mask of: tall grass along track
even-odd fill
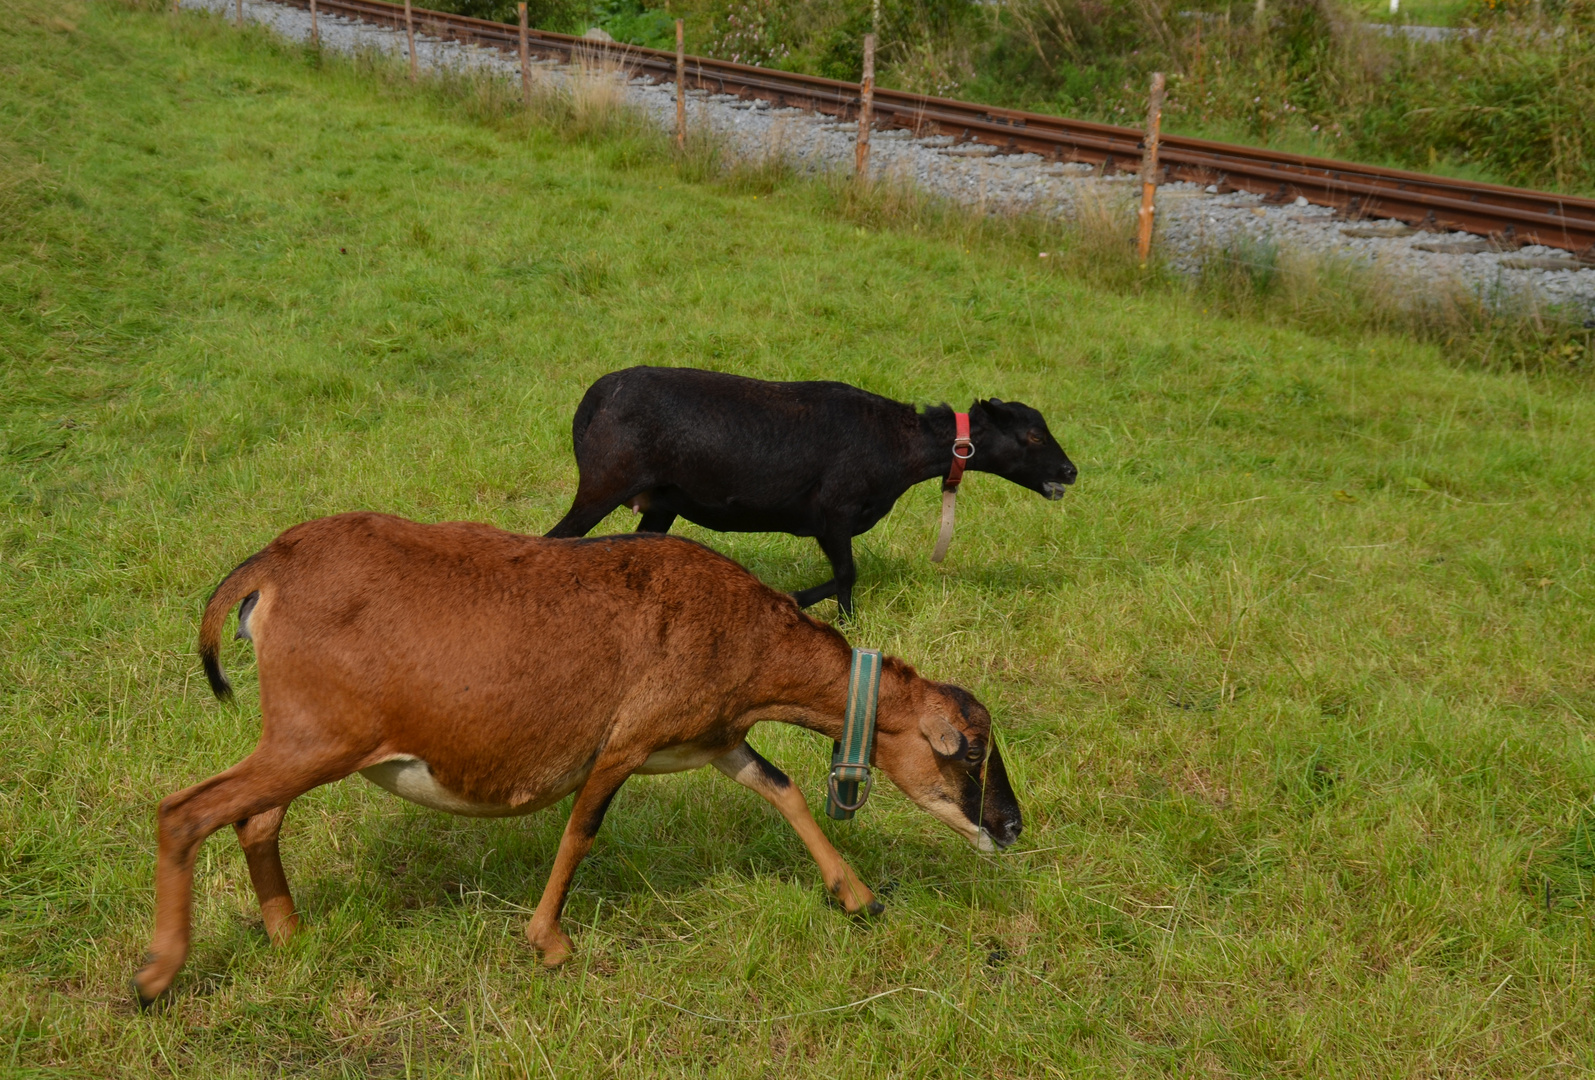
[[[1232,187],[1280,204],[1302,198],[1358,218],[1395,219],[1424,229],[1455,230],[1492,237],[1509,244],[1535,244],[1595,255],[1595,200],[1164,134],[1159,143],[1165,178]],[[876,87],[873,102],[876,126],[911,130],[916,136],[940,135],[1060,162],[1087,162],[1107,172],[1138,170],[1143,136],[1138,129],[1006,109]],[[861,101],[859,84],[689,55],[685,75],[688,88],[758,99],[855,120]],[[658,82],[675,80],[675,55],[666,51],[542,31],[530,31],[530,49],[537,57],[567,61],[583,56],[621,63],[632,73]],[[447,13],[412,8],[417,27],[439,38],[517,52],[519,39],[516,26]],[[317,0],[321,11],[397,29],[404,28],[404,6],[377,0]],[[308,10],[310,0],[274,0]]]

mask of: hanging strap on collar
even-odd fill
[[[868,798],[872,784],[870,765],[874,749],[876,712],[883,657],[879,650],[855,648],[852,652],[846,711],[841,741],[835,742],[827,787],[826,812],[834,820],[849,820]]]
[[[938,563],[944,560],[952,538],[954,521],[956,496],[967,462],[973,455],[975,449],[970,436],[969,417],[967,413],[955,413],[955,437],[952,450],[952,463],[942,488],[943,494],[939,534],[930,561]]]

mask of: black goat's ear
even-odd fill
[[[1011,430],[1028,423],[1028,418],[1024,413],[1024,408],[1013,403],[1003,401],[999,399],[992,399],[986,403],[988,416],[1006,429]]]

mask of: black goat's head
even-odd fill
[[[1075,482],[1078,471],[1053,436],[1041,414],[1036,410],[1021,403],[992,399],[977,402],[970,408],[971,432],[976,451],[969,463],[970,468],[995,474],[1052,499],[1061,499],[1067,486]]]

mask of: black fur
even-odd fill
[[[984,798],[979,820],[999,848],[1008,848],[1018,837],[1023,830],[1022,813],[1008,776],[1004,762],[997,747],[993,745],[985,762],[982,789]]]
[[[233,690],[221,667],[218,652],[213,650],[202,650],[201,657],[206,676],[214,695],[222,701],[230,701],[233,696]]]
[[[596,836],[607,813],[609,807],[621,788],[617,785],[591,812],[581,826],[583,833],[589,838]]]
[[[576,411],[571,430],[581,479],[573,506],[547,536],[581,537],[621,504],[641,505],[641,530],[667,532],[678,515],[705,527],[725,531],[776,531],[816,538],[833,567],[833,579],[795,594],[804,607],[835,594],[844,613],[851,612],[855,570],[850,541],[877,523],[911,485],[947,475],[952,462],[953,410],[944,404],[922,410],[837,382],[776,383],[693,369],[637,367],[605,375],[591,386]],[[969,411],[975,452],[967,469],[993,473],[1055,499],[1078,474],[1036,409],[993,399],[975,402]]]
[[[957,753],[949,756],[959,758],[967,772],[961,783],[960,805],[967,819],[983,827],[999,847],[1006,848],[1016,840],[1023,828],[1022,813],[998,748],[993,741],[988,751],[986,738],[978,736],[972,743],[965,736]],[[976,727],[990,729],[990,715],[973,695],[958,685],[944,684],[944,690],[957,702],[963,721]]]
[[[790,786],[790,781],[786,774],[766,759],[750,746],[747,746],[747,750],[752,756],[756,765],[767,782],[771,784],[774,789],[781,790]]]

